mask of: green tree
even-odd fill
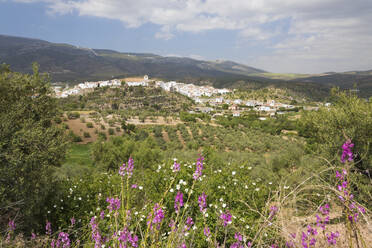
[[[20,223],[18,227],[26,229],[36,228],[34,223],[44,223],[46,215],[44,204],[53,187],[52,173],[55,166],[60,166],[65,156],[65,140],[64,131],[52,121],[58,116],[56,101],[51,96],[49,80],[46,76],[39,76],[38,65],[33,64],[34,75],[26,75],[3,69],[0,74],[0,186],[0,211],[0,215],[12,218],[16,215],[22,218],[23,227]],[[10,208],[14,203],[17,207]]]

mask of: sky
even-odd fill
[[[205,60],[230,60],[272,72],[283,73],[317,73],[333,71],[370,70],[372,66],[372,0],[0,0],[0,34],[42,39],[52,42],[65,43],[88,48],[100,48],[116,50],[122,52],[152,53],[165,56],[179,56]]]

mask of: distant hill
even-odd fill
[[[106,49],[95,49],[83,48],[67,44],[52,43],[42,40],[0,35],[0,63],[9,64],[12,70],[31,74],[33,61],[39,63],[41,72],[45,72],[50,75],[52,82],[68,82],[72,84],[87,80],[97,80],[135,76],[148,74],[152,78],[158,78],[166,80],[180,80],[178,81],[206,84],[212,84],[217,87],[256,89],[270,86],[290,90],[314,99],[322,99],[328,96],[331,86],[338,86],[344,89],[350,89],[356,84],[360,91],[361,96],[368,97],[372,95],[372,70],[363,72],[325,73],[317,75],[297,74],[288,74],[270,73],[263,70],[230,61],[205,61],[182,57],[165,57],[148,53],[123,53]]]
[[[48,72],[51,77],[52,81],[70,81],[104,79],[115,77],[141,75],[148,74],[152,77],[171,79],[201,79],[216,78],[234,75],[236,74],[245,75],[264,72],[263,70],[258,69],[229,61],[219,61],[215,62],[207,61],[202,61],[189,58],[173,57],[163,57],[155,54],[123,53],[111,50],[82,48],[66,44],[61,44],[53,43],[41,40],[8,36],[0,35],[0,63],[5,63],[9,64],[13,70],[27,73],[31,71],[31,63],[35,61],[39,63],[41,72]]]

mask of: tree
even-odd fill
[[[40,76],[38,72],[38,66],[33,64],[34,75],[26,75],[3,69],[0,74],[0,194],[0,211],[5,210],[5,213],[0,212],[0,216],[8,216],[13,219],[16,213],[23,218],[24,228],[35,228],[32,223],[41,223],[39,218],[45,218],[46,214],[44,203],[53,186],[52,174],[54,166],[60,166],[65,156],[65,137],[64,132],[53,120],[58,114],[56,102],[51,96],[51,91],[48,78],[44,76]],[[12,209],[6,208],[17,202],[17,207]]]

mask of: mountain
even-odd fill
[[[61,44],[53,43],[41,40],[8,36],[0,35],[0,63],[5,63],[10,65],[13,70],[27,73],[31,72],[31,65],[34,61],[39,63],[41,72],[47,72],[51,77],[52,81],[73,81],[105,79],[115,77],[142,75],[147,74],[154,78],[193,80],[204,80],[230,76],[235,75],[248,75],[252,73],[261,73],[265,71],[230,61],[202,61],[189,58],[173,57],[165,57],[153,54],[139,53],[122,53],[111,50],[82,48],[66,44]]]
[[[50,75],[52,82],[68,82],[73,84],[88,80],[99,80],[111,78],[118,78],[148,74],[152,78],[158,78],[166,80],[176,80],[195,83],[212,84],[216,87],[222,87],[252,89],[257,89],[267,87],[274,87],[286,89],[317,100],[327,98],[331,87],[337,86],[343,89],[351,89],[356,85],[359,90],[359,95],[363,97],[372,97],[372,70],[363,72],[353,71],[342,73],[331,72],[313,75],[309,74],[287,74],[273,73],[230,61],[219,60],[215,61],[205,61],[182,57],[166,57],[148,53],[123,53],[106,49],[96,49],[84,48],[66,44],[53,43],[46,41],[34,39],[0,35],[0,63],[9,64],[12,70],[31,74],[33,61],[39,63],[41,72],[45,72]]]

